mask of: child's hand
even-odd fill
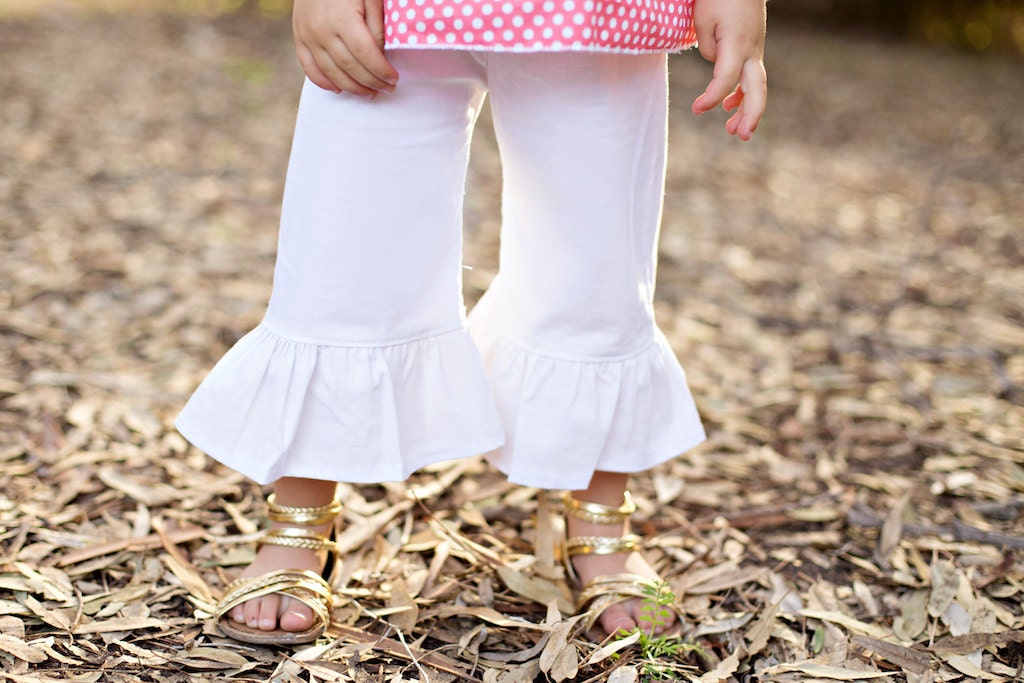
[[[295,0],[293,7],[293,31],[299,61],[310,80],[321,88],[336,92],[346,91],[356,95],[371,98],[379,92],[392,92],[399,74],[388,62],[383,53],[384,29],[382,0]]]
[[[765,0],[695,0],[694,19],[701,55],[714,64],[713,77],[704,93],[695,100],[692,109],[695,114],[701,114],[712,109],[721,103],[727,111],[737,110],[727,121],[726,127],[729,135],[737,135],[744,140],[750,139],[765,110],[767,93],[766,75],[763,60],[766,15]]]

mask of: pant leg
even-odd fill
[[[506,430],[506,445],[490,459],[516,482],[551,488],[584,488],[595,470],[633,472],[647,469],[699,443],[704,435],[681,367],[655,323],[652,306],[664,178],[667,113],[667,76],[665,55],[537,54],[490,56],[488,66],[492,110],[504,170],[503,221],[500,274],[470,319],[474,334],[484,352]]]
[[[480,453],[502,443],[503,433],[480,358],[465,328],[461,294],[461,212],[470,136],[484,96],[481,64],[466,53],[395,53],[391,56],[403,79],[395,94],[371,101],[325,92],[307,81],[300,105],[285,190],[273,292],[264,322],[229,351],[194,394],[178,419],[178,427],[189,440],[218,460],[262,483],[288,475],[358,483],[398,480],[430,462]]]

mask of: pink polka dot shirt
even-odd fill
[[[504,52],[589,51],[634,53],[675,51],[693,46],[697,42],[692,19],[693,0],[385,0],[386,48],[482,50]]]

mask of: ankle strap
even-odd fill
[[[323,524],[334,520],[341,511],[341,502],[336,499],[326,505],[315,507],[298,507],[286,506],[277,504],[275,494],[271,494],[267,499],[268,509],[268,516],[273,522],[306,525],[314,525]]]
[[[640,549],[641,541],[639,536],[631,534],[621,537],[583,536],[569,538],[565,544],[566,553],[569,558],[579,555],[588,555],[592,554],[603,555],[634,551]]]
[[[334,554],[337,554],[337,546],[334,541],[310,530],[286,527],[270,529],[258,540],[258,545],[274,545],[313,550],[326,550]]]
[[[615,524],[625,521],[637,508],[631,497],[630,493],[627,489],[624,493],[624,502],[619,508],[592,502],[575,499],[567,490],[563,495],[563,503],[567,514],[584,521],[596,524]]]

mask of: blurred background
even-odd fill
[[[874,32],[889,37],[984,53],[1024,54],[1024,0],[773,0],[768,4],[772,21],[798,22],[810,26],[845,32],[856,31]],[[107,11],[144,8],[203,14],[213,16],[245,11],[257,12],[268,18],[285,18],[290,12],[291,0],[5,0],[0,7],[0,13],[24,14],[45,9],[97,9]]]

